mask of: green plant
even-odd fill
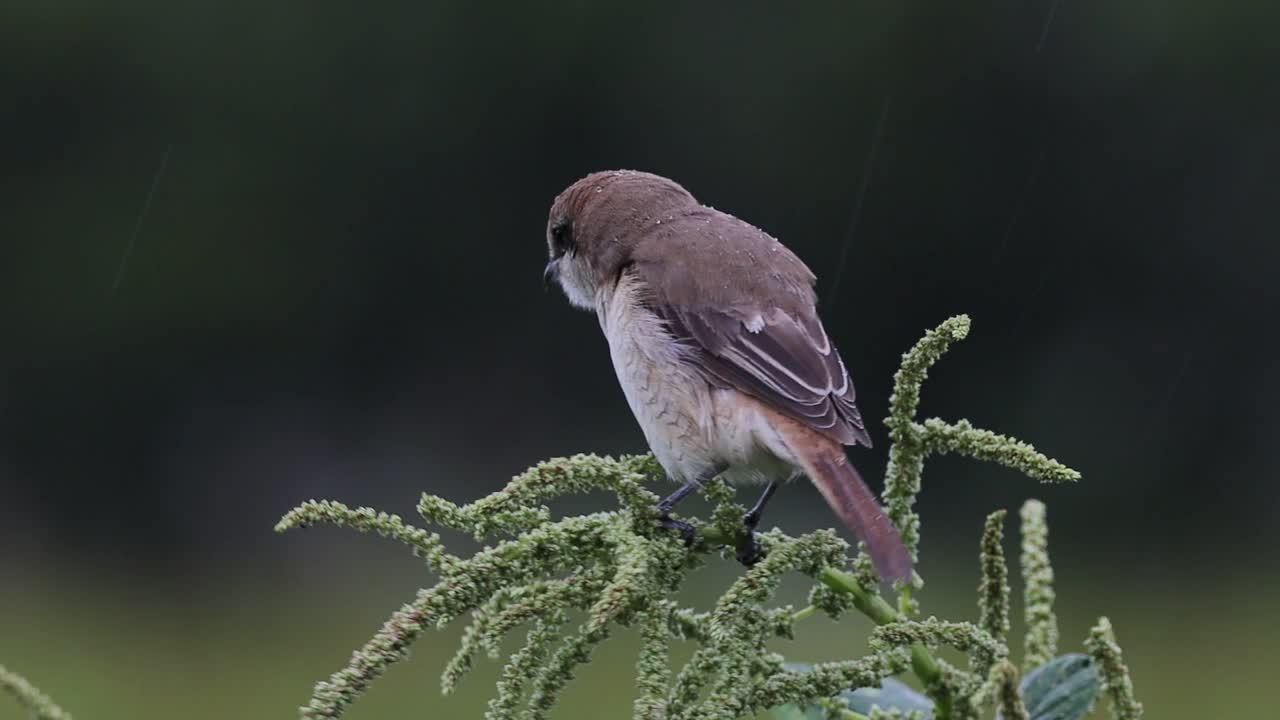
[[[685,519],[698,528],[698,542],[691,548],[656,524],[656,495],[645,486],[662,472],[650,456],[614,458],[581,455],[542,462],[515,478],[502,490],[463,507],[425,493],[417,509],[427,523],[503,540],[465,559],[448,553],[437,534],[408,525],[400,517],[334,502],[306,502],[283,517],[277,531],[324,522],[381,534],[410,546],[440,577],[395,613],[345,667],[317,685],[302,718],[338,718],[389,665],[406,658],[409,648],[425,631],[470,617],[458,651],[443,673],[442,691],[451,692],[482,651],[496,660],[502,636],[527,626],[525,645],[508,658],[488,709],[487,718],[545,718],[578,666],[618,627],[636,628],[644,642],[636,666],[635,718],[731,720],[770,709],[777,718],[975,718],[990,707],[1009,719],[1072,720],[1088,711],[1102,681],[1111,694],[1116,717],[1128,720],[1142,716],[1108,623],[1103,618],[1087,645],[1090,654],[1056,657],[1057,634],[1044,507],[1034,500],[1022,507],[1022,567],[1028,628],[1022,680],[1007,646],[1010,591],[1002,545],[1004,510],[988,517],[980,549],[982,577],[978,623],[917,619],[920,579],[896,587],[896,605],[888,602],[864,552],[851,559],[848,546],[829,529],[794,538],[774,529],[759,537],[766,556],[729,586],[709,613],[680,606],[672,595],[711,552],[729,553],[744,542],[741,507],[729,487],[713,482],[703,492],[715,504],[709,520]],[[1022,442],[959,422],[915,419],[921,385],[933,363],[970,329],[967,316],[948,319],[904,354],[886,422],[892,443],[884,493],[886,509],[914,557],[918,552],[921,525],[913,509],[926,456],[954,452],[1014,468],[1041,482],[1075,481],[1080,475]],[[766,646],[771,639],[791,637],[794,624],[818,612],[837,618],[855,609],[875,622],[867,657],[808,666],[790,664]],[[614,493],[619,509],[555,520],[543,502],[551,497],[600,489]],[[768,606],[785,575],[795,572],[814,580],[808,608]],[[669,646],[678,640],[697,644],[691,660],[676,672],[670,667]],[[967,668],[956,667],[933,654],[939,645],[958,649],[968,657]],[[923,696],[890,677],[910,671],[923,683]]]
[[[71,720],[71,714],[64,711],[46,695],[20,675],[11,671],[0,665],[0,688],[15,698],[20,705],[28,712],[32,720]]]

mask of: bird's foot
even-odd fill
[[[660,509],[661,513],[658,518],[659,525],[665,529],[677,531],[683,537],[686,547],[692,547],[696,540],[697,536],[696,529],[689,523],[672,518],[667,512]]]
[[[762,507],[759,505],[743,515],[743,522],[746,532],[745,539],[738,547],[735,555],[739,562],[748,567],[753,566],[766,556],[763,550],[759,545],[755,531],[760,521]]]
[[[747,567],[752,567],[765,557],[765,554],[757,541],[755,532],[749,532],[744,541],[736,550],[735,556],[740,563]]]

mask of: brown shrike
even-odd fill
[[[779,481],[806,474],[842,521],[864,542],[878,571],[886,581],[910,579],[913,564],[899,536],[844,453],[843,445],[871,445],[846,368],[816,314],[815,276],[800,259],[769,234],[732,216],[701,204],[679,184],[656,175],[631,170],[590,174],[559,194],[551,207],[547,229],[550,258],[543,279],[560,285],[572,305],[597,312],[624,395],[660,465],[682,488],[658,505],[667,525],[689,530],[667,515],[678,501],[717,476],[731,483],[768,483],[765,492],[745,520],[751,532]]]

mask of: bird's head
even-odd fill
[[[630,262],[633,248],[647,233],[659,230],[663,221],[699,204],[681,185],[663,177],[639,171],[620,170],[593,173],[577,181],[557,196],[550,209],[546,233],[549,257],[544,273],[544,281],[548,286],[553,282],[559,284],[572,304],[583,309],[596,309],[598,290],[611,285]]]

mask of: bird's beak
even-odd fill
[[[558,273],[558,258],[549,261],[545,267],[543,276],[544,290],[549,290],[553,281],[557,279]]]

